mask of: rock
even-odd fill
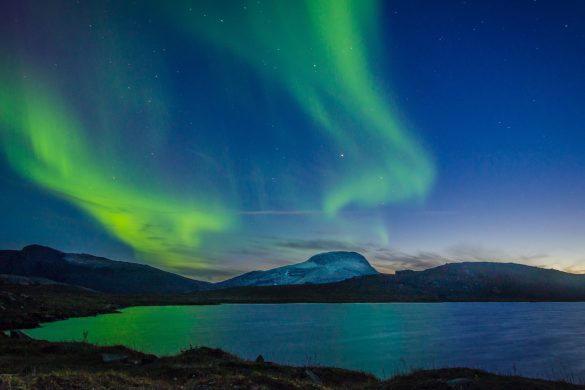
[[[310,380],[314,383],[317,384],[321,384],[321,381],[318,375],[317,375],[311,370],[307,368],[306,370],[305,368],[305,373]]]
[[[255,360],[256,363],[264,363],[265,361],[265,360],[262,355],[258,355],[256,359]]]
[[[0,296],[2,296],[11,301],[14,302],[16,301],[15,295],[9,292],[2,292],[1,294],[0,292]]]
[[[466,389],[470,389],[473,383],[473,380],[468,378],[457,378],[449,380],[446,383],[450,388],[459,390]]]
[[[102,361],[106,363],[123,362],[127,361],[128,357],[129,356],[124,355],[108,353],[101,353]]]
[[[156,357],[154,356],[145,356],[140,359],[140,364],[143,365],[150,364],[156,361]]]
[[[32,338],[21,331],[17,330],[10,330],[9,337],[10,335],[10,338],[21,340],[32,340]]]

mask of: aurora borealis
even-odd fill
[[[371,73],[368,59],[369,47],[377,42],[378,3],[374,1],[307,1],[295,3],[280,1],[244,5],[240,3],[226,4],[215,2],[213,7],[206,3],[192,2],[180,7],[172,6],[173,10],[189,10],[179,14],[180,23],[196,37],[200,35],[246,61],[265,77],[276,79],[315,123],[315,130],[324,132],[327,139],[349,161],[344,169],[330,169],[323,178],[324,193],[321,208],[330,215],[351,204],[366,206],[424,196],[432,183],[433,167],[426,153],[400,124],[391,105],[383,96]]]
[[[89,2],[59,1],[49,4],[10,0],[0,20],[0,167],[3,247],[17,247],[36,242],[64,249],[147,263],[196,278],[217,280],[244,271],[299,261],[320,250],[359,250],[381,269],[420,268],[448,259],[484,259],[522,262],[577,271],[584,270],[582,204],[585,194],[583,116],[583,42],[585,31],[578,23],[585,10],[575,4],[523,1],[510,8],[501,2],[450,2],[441,6],[417,1],[331,0],[281,1],[181,1],[175,2]]]
[[[12,86],[8,81],[4,84],[11,86],[3,92],[13,92],[2,96],[2,105],[9,114],[3,117],[5,127],[4,138],[5,153],[9,162],[17,171],[28,179],[77,206],[101,223],[111,234],[137,251],[148,261],[163,261],[168,265],[179,265],[184,256],[177,255],[176,250],[185,247],[198,247],[200,231],[215,231],[223,229],[229,224],[229,217],[215,206],[212,199],[205,200],[206,210],[195,201],[181,201],[165,191],[148,188],[148,182],[134,183],[123,176],[119,178],[115,176],[118,165],[108,169],[105,157],[99,158],[91,146],[81,125],[72,114],[61,108],[67,104],[58,101],[58,91],[43,90],[42,83],[33,78]]]

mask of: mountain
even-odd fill
[[[467,301],[585,301],[585,275],[572,274],[559,271],[511,263],[479,262],[464,262],[447,264],[422,271],[398,271],[395,275],[381,274],[358,277],[334,283],[321,284],[251,287],[237,287],[199,293],[200,297],[218,302],[414,302]]]
[[[286,266],[265,271],[254,271],[217,284],[197,281],[141,264],[116,261],[84,254],[72,254],[37,245],[31,245],[20,250],[0,250],[0,275],[0,279],[15,284],[32,284],[50,285],[53,281],[108,293],[131,294],[190,294],[180,296],[187,302],[323,302],[428,302],[451,301],[585,301],[585,275],[574,274],[513,263],[479,262],[451,263],[421,271],[399,271],[392,275],[378,273],[362,255],[352,252],[331,252],[319,254],[302,263]]]
[[[310,284],[320,284],[336,282],[356,277],[379,274],[362,255],[354,252],[328,252],[316,255],[304,262],[272,269],[265,271],[253,271],[216,284],[216,288],[222,288],[242,286],[262,286]]]
[[[38,245],[30,245],[20,251],[14,250],[0,250],[0,274],[8,274],[47,279],[62,283],[79,286],[102,292],[113,293],[146,294],[172,294],[194,292],[208,289],[212,287],[211,283],[193,280],[145,265],[111,260],[86,254],[77,254],[65,253],[51,248]]]

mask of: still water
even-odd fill
[[[431,304],[249,304],[205,306],[134,307],[123,310],[122,314],[108,314],[95,317],[70,319],[46,324],[39,328],[26,331],[31,337],[53,341],[68,340],[82,340],[85,331],[89,342],[104,345],[121,344],[143,351],[161,355],[176,353],[191,346],[218,347],[244,358],[253,359],[260,354],[268,361],[298,365],[326,365],[370,372],[380,377],[386,377],[415,368],[435,368],[453,366],[475,367],[495,372],[536,377],[565,379],[580,382],[585,381],[585,303],[437,303]]]

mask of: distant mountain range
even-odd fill
[[[209,300],[220,302],[275,302],[438,302],[461,301],[585,301],[585,275],[572,274],[559,271],[511,263],[481,262],[463,262],[447,264],[422,271],[398,271],[395,275],[383,274],[354,278],[335,283],[323,284],[255,287],[240,287],[202,292],[201,296]]]
[[[188,293],[212,288],[212,283],[197,281],[141,264],[117,261],[85,254],[75,254],[65,253],[51,248],[38,245],[30,245],[19,251],[15,250],[0,250],[0,274],[10,274],[31,277],[37,277],[49,279],[57,282],[80,286],[98,291],[110,293],[152,294],[169,294]]]
[[[259,286],[292,285],[311,283],[312,284],[320,284],[336,282],[356,277],[379,274],[362,255],[354,252],[328,252],[316,255],[304,262],[272,269],[265,271],[253,271],[219,283],[214,286],[220,288],[246,286]]]
[[[451,263],[422,271],[399,271],[393,275],[378,273],[363,256],[354,252],[330,252],[319,254],[302,263],[276,268],[271,270],[250,272],[226,281],[214,284],[190,279],[145,265],[116,261],[84,254],[71,254],[38,245],[31,245],[20,250],[0,250],[0,274],[18,275],[30,278],[43,278],[45,284],[51,281],[79,286],[106,293],[131,294],[189,294],[198,299],[214,302],[382,302],[493,301],[585,301],[585,276],[512,263],[478,262]]]
[[[65,253],[52,248],[38,245],[31,245],[19,250],[0,250],[0,274],[7,274],[50,279],[56,282],[79,286],[108,293],[153,294],[181,294],[229,287],[279,285],[334,282],[360,276],[373,275],[378,273],[361,254],[353,252],[330,252],[317,255],[302,263],[277,268],[265,271],[254,271],[216,284],[187,278],[146,265],[111,260],[86,254]]]

